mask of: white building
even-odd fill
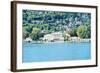
[[[44,35],[43,40],[48,41],[63,41],[64,39],[64,37],[63,37],[61,32],[55,32],[53,33]]]
[[[53,35],[49,34],[48,34],[44,35],[44,36],[42,40],[47,41],[52,41],[53,39]]]
[[[54,32],[53,34],[52,32],[53,38],[53,40],[55,40],[58,41],[56,40],[63,41],[64,39],[64,37],[63,37],[61,32]]]

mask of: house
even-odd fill
[[[46,41],[50,42],[55,41],[63,41],[64,39],[64,37],[63,37],[61,32],[55,32],[53,33],[44,35],[43,40]]]
[[[49,34],[45,34],[47,35],[43,35],[45,36],[41,39],[44,41],[48,41],[48,42],[53,40],[53,35]]]
[[[61,32],[54,32],[53,34],[52,32],[53,40],[58,41],[63,41],[64,39],[64,38]]]

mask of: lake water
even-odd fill
[[[91,59],[91,43],[87,42],[89,43],[53,43],[39,44],[25,43],[23,43],[22,56],[22,61],[25,62],[40,62],[55,61],[60,61],[75,60],[84,60]]]

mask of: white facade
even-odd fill
[[[59,41],[63,41],[64,39],[64,37],[63,37],[61,32],[55,32],[50,34],[44,35],[44,36],[43,40],[50,41],[56,41],[54,40]]]

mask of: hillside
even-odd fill
[[[65,31],[72,36],[77,36],[81,38],[89,38],[91,37],[90,33],[91,33],[90,27],[91,21],[91,15],[90,13],[86,13],[72,12],[67,12],[51,11],[47,11],[31,10],[23,10],[23,37],[24,39],[28,37],[30,37],[34,40],[37,39],[37,40],[41,37],[42,37],[46,34],[47,34],[60,31],[63,33]]]

